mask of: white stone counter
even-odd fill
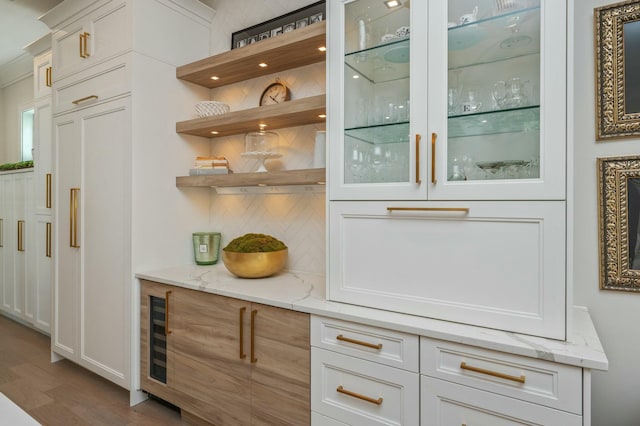
[[[459,343],[586,368],[601,370],[608,370],[608,361],[586,307],[573,307],[573,329],[566,342],[461,324],[325,300],[325,276],[305,273],[285,272],[273,277],[258,279],[242,279],[234,276],[221,264],[206,267],[191,265],[137,273],[137,278],[240,299],[312,314],[356,322]]]

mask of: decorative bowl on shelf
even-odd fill
[[[216,101],[203,101],[196,104],[195,105],[196,114],[201,118],[211,116],[224,114],[230,111],[229,105],[222,102]]]
[[[246,234],[231,241],[222,251],[222,257],[224,265],[230,272],[239,277],[244,278],[264,278],[275,274],[281,271],[286,264],[288,256],[288,248],[280,241],[271,236],[263,234]]]

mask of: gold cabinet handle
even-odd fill
[[[165,292],[165,336],[170,334],[172,333],[169,327],[170,304],[170,296],[172,292],[171,290]]]
[[[51,87],[52,85],[52,67],[50,66],[46,68],[45,73],[45,84],[47,87]]]
[[[87,40],[90,35],[90,33],[86,32],[82,32],[84,33],[79,34],[79,45],[80,57],[85,58],[87,58],[91,55],[88,53],[87,44]]]
[[[78,230],[77,225],[78,219],[77,214],[78,208],[77,195],[80,188],[70,188],[70,247],[75,248],[79,248],[78,241]]]
[[[24,240],[23,236],[24,226],[24,220],[19,220],[17,221],[18,233],[18,245],[17,250],[21,252],[24,251]]]
[[[415,183],[419,184],[421,183],[420,174],[420,146],[421,136],[420,134],[416,134],[415,148],[416,162],[416,179]]]
[[[258,312],[257,310],[252,310],[251,315],[250,332],[251,342],[250,353],[251,363],[255,363],[257,362],[257,358],[255,358],[255,318]]]
[[[383,400],[382,396],[376,399],[363,395],[347,390],[341,385],[335,390],[340,393],[341,393],[372,403],[372,404],[381,405],[383,401]]]
[[[337,341],[338,340],[367,347],[379,350],[383,347],[382,343],[374,344],[362,341],[349,338],[345,337],[341,334],[336,337]]]
[[[435,184],[437,183],[436,174],[436,147],[437,133],[432,133],[431,148],[431,181],[434,185]]]
[[[465,207],[387,207],[387,211],[391,212],[396,211],[413,211],[434,212],[458,212],[469,213],[470,209]]]
[[[46,208],[51,208],[52,205],[51,200],[51,193],[52,185],[51,187],[52,181],[52,174],[47,172],[46,177],[46,197],[45,204]]]
[[[466,364],[466,362],[461,362],[460,367],[461,369],[475,372],[495,377],[517,382],[523,384],[525,383],[525,375],[518,376],[514,376],[506,374],[471,366]]]
[[[51,234],[52,226],[51,222],[47,222],[46,225],[46,241],[45,256],[50,258],[52,257],[51,253],[52,253],[51,249],[52,243]]]
[[[244,314],[246,310],[246,307],[243,307],[239,309],[239,357],[240,359],[244,359],[246,358],[246,354],[244,353],[244,349],[243,345],[244,341],[244,327],[243,329]]]
[[[72,101],[73,104],[77,105],[82,102],[94,99],[98,99],[98,96],[96,95],[92,95],[88,96]]]
[[[0,247],[4,247],[3,242],[3,219],[0,219]]]

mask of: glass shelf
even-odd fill
[[[500,61],[540,53],[540,7],[533,7],[479,20],[466,24],[448,28],[449,50],[449,61],[448,66],[450,70]]]
[[[448,138],[488,135],[506,133],[516,133],[530,131],[538,131],[540,128],[540,106],[529,106],[505,110],[484,112],[472,114],[453,116],[449,117],[448,124]]]
[[[373,83],[377,83],[401,79],[408,78],[410,73],[410,39],[408,37],[383,44],[370,48],[346,54],[345,59],[346,65]]]
[[[345,135],[370,144],[376,144],[408,143],[409,139],[409,135],[410,131],[409,126],[409,122],[401,122],[397,123],[393,123],[372,126],[351,128],[345,129]]]

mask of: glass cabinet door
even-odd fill
[[[426,199],[426,185],[422,183],[420,174],[426,170],[415,157],[420,143],[420,129],[414,124],[420,115],[426,125],[426,52],[425,35],[426,2],[396,1],[397,5],[381,0],[334,1],[328,3],[331,28],[329,30],[330,67],[329,71],[330,117],[331,199]],[[414,16],[424,10],[420,28],[412,24]]]
[[[430,68],[430,116],[433,124],[432,180],[429,192],[429,199],[563,199],[565,191],[566,127],[566,42],[565,27],[566,7],[563,1],[527,0],[450,0],[430,2],[430,55],[442,55],[442,66]]]

